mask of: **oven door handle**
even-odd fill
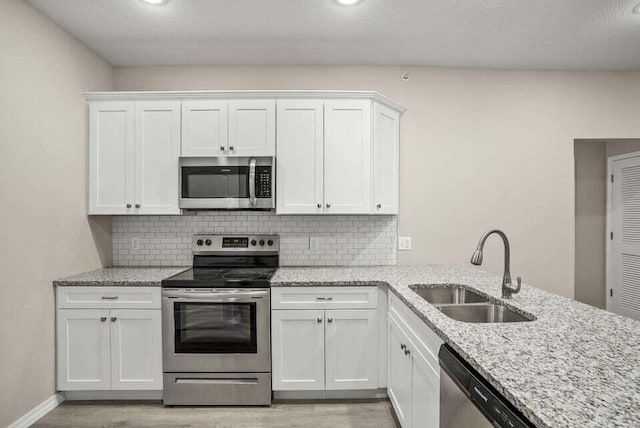
[[[256,159],[251,157],[249,165],[249,201],[251,205],[256,205],[257,201],[256,194]]]
[[[180,299],[180,301],[194,301],[192,300],[206,301],[233,302],[246,300],[248,301],[260,299],[267,297],[269,291],[251,291],[229,292],[230,291],[205,293],[191,292],[184,292],[163,290],[163,296],[172,299]]]

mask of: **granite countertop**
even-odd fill
[[[162,280],[176,274],[188,269],[188,267],[115,267],[111,268],[103,268],[64,278],[53,281],[53,286],[160,286]]]
[[[531,322],[496,324],[474,324],[459,322],[445,316],[411,290],[408,285],[460,284],[472,288],[501,302],[501,277],[466,266],[389,267],[363,268],[280,268],[272,279],[272,286],[357,286],[385,284],[449,345],[455,350],[538,427],[640,427],[640,322],[613,314],[524,284],[520,293],[506,304],[519,312],[535,316],[536,320]]]

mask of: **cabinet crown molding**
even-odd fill
[[[141,100],[161,100],[174,99],[178,100],[199,99],[294,99],[298,98],[315,99],[371,99],[401,113],[407,110],[404,106],[375,91],[320,90],[248,90],[214,91],[122,91],[100,92],[87,92],[83,94],[87,101],[124,100],[132,101]]]

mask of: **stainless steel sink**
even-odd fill
[[[470,290],[457,285],[447,285],[432,287],[427,287],[416,285],[409,287],[421,297],[428,302],[435,305],[442,304],[456,304],[479,303],[485,303],[489,301],[488,298]]]
[[[534,320],[513,311],[505,306],[496,304],[453,304],[451,305],[435,305],[441,312],[454,320],[471,323],[500,323],[533,321]]]

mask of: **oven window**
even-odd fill
[[[181,171],[182,175],[182,198],[249,198],[248,185],[249,167],[182,167]]]
[[[186,303],[175,302],[174,307],[175,333],[175,353],[213,353],[217,354],[236,353],[257,353],[256,320],[256,303],[210,303],[206,302]]]

